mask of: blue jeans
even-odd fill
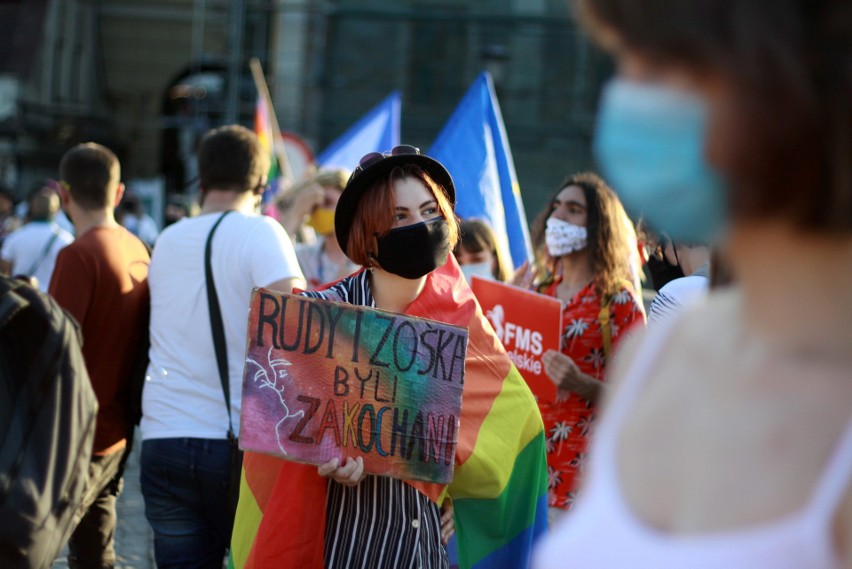
[[[145,503],[145,515],[154,532],[155,559],[159,569],[176,568],[221,569],[224,556],[229,545],[233,523],[229,502],[230,470],[230,446],[228,440],[186,438],[144,440],[142,445],[141,466],[141,488]]]

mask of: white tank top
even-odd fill
[[[559,522],[537,547],[534,558],[534,569],[840,569],[832,538],[832,524],[852,476],[852,419],[848,423],[843,436],[805,507],[790,515],[742,529],[692,535],[667,534],[649,526],[633,514],[621,493],[616,464],[616,441],[628,411],[641,390],[652,365],[666,342],[672,325],[670,320],[648,335],[622,388],[596,430],[586,482],[579,499],[572,511]]]

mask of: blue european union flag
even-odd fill
[[[474,82],[434,142],[428,154],[444,164],[452,176],[456,187],[457,198],[456,213],[461,218],[479,218],[489,223],[497,236],[501,240],[515,267],[532,258],[531,241],[511,152],[502,117],[490,75],[484,71]]]
[[[317,158],[316,162],[322,167],[354,169],[365,154],[372,152],[381,152],[400,145],[401,98],[399,91],[394,91],[384,100],[366,114],[356,123],[326,148]]]

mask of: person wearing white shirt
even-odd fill
[[[199,148],[199,179],[203,197],[200,215],[180,221],[166,228],[159,236],[151,260],[148,277],[151,296],[149,365],[142,397],[142,421],[141,488],[145,503],[145,513],[154,533],[154,553],[158,567],[220,567],[230,539],[234,513],[230,509],[232,438],[238,436],[247,316],[253,287],[262,287],[285,292],[306,286],[289,236],[277,221],[256,213],[267,179],[269,162],[255,134],[241,126],[229,126],[213,130],[204,137]],[[226,405],[213,337],[205,272],[206,246],[210,242],[210,267],[220,310],[230,405]]]
[[[51,279],[57,256],[60,250],[73,241],[74,237],[55,223],[54,219],[59,209],[59,198],[54,191],[46,187],[42,187],[34,192],[29,198],[28,215],[28,222],[5,239],[0,250],[0,272],[15,276],[19,275],[35,278],[41,291],[46,292]]]
[[[648,327],[654,327],[663,320],[681,311],[684,307],[706,295],[709,288],[710,266],[710,250],[708,246],[701,244],[676,243],[666,239],[663,250],[664,261],[670,265],[679,267],[684,276],[670,281],[660,288],[651,305],[648,314]]]

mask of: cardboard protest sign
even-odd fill
[[[322,464],[331,459],[362,456],[367,473],[443,483],[452,481],[460,413],[468,330],[443,323],[358,306],[257,289],[253,290],[248,327],[248,342],[242,396],[240,448],[276,455],[298,462]]]
[[[549,349],[559,350],[562,321],[562,303],[557,299],[513,286],[472,276],[471,288],[509,356],[530,387],[537,400],[545,402],[556,401],[557,387],[546,375],[541,359],[542,354]]]

